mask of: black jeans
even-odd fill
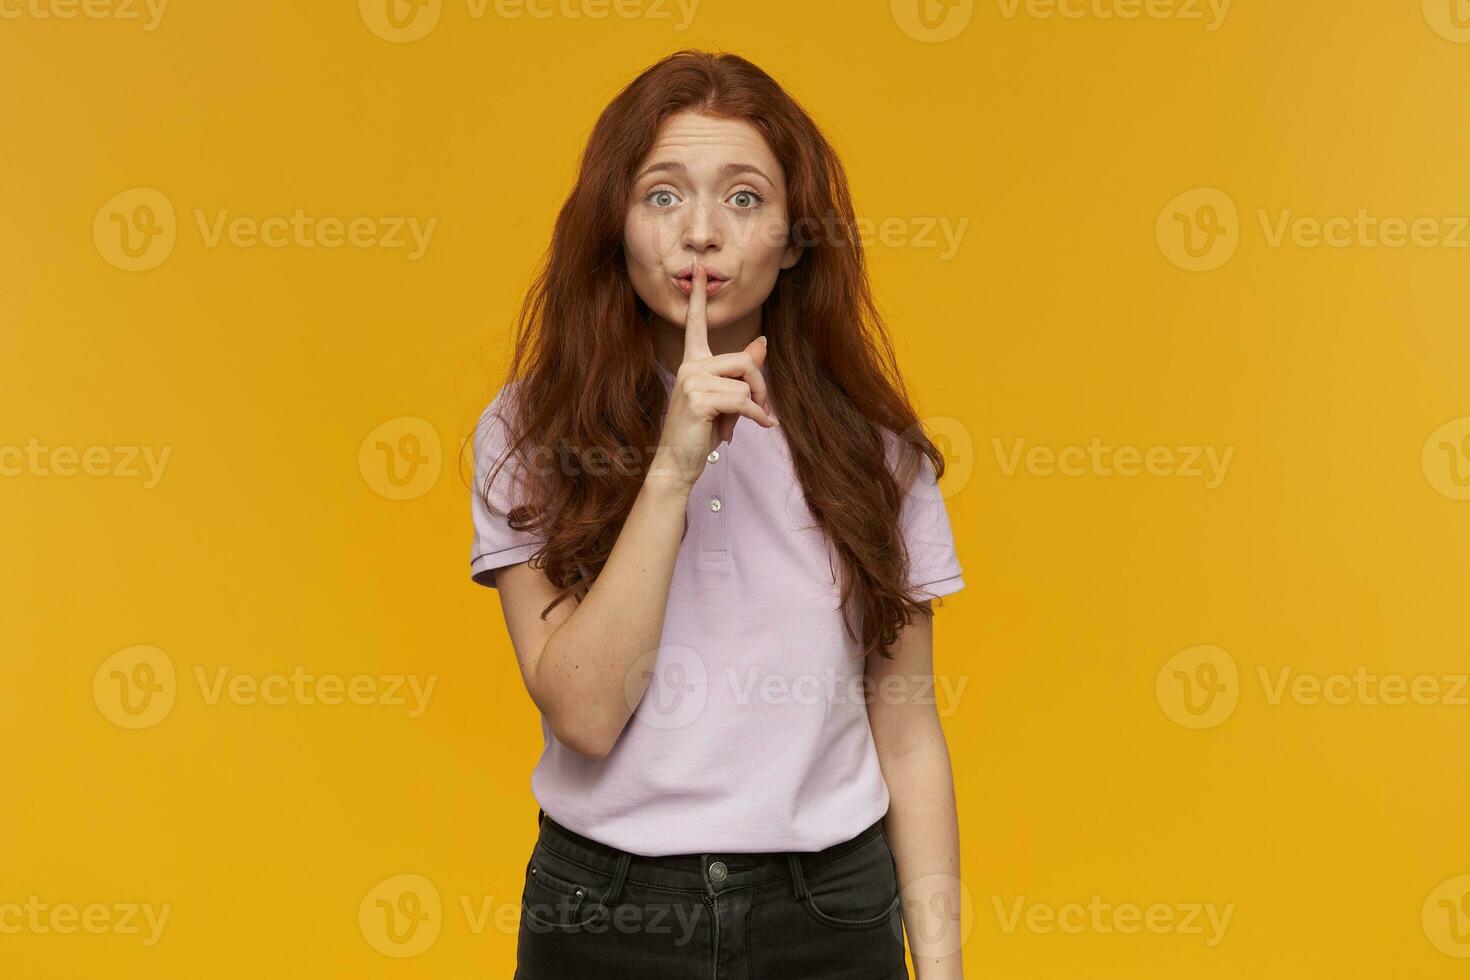
[[[560,825],[541,811],[539,837],[527,865],[519,932],[515,980],[704,980],[907,980],[896,865],[881,820],[849,840],[820,851],[639,856],[591,840]]]

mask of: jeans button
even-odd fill
[[[726,865],[720,861],[715,861],[710,865],[708,870],[711,880],[717,882],[722,881],[728,876],[728,870]]]

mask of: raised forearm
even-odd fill
[[[629,677],[640,658],[658,649],[674,567],[685,524],[689,487],[654,466],[648,474],[605,565],[584,598],[548,640],[535,665],[531,683],[537,703],[560,741],[588,756],[602,756],[611,749],[646,688],[649,676]]]

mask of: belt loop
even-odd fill
[[[624,883],[631,859],[631,853],[626,851],[620,851],[610,887],[603,901],[603,905],[609,905],[617,902],[619,896]]]
[[[794,898],[799,901],[804,899],[807,891],[801,867],[799,854],[793,851],[787,854],[790,872],[794,887]]]

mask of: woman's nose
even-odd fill
[[[695,202],[686,213],[688,216],[683,230],[684,246],[702,252],[719,243],[720,235],[717,218],[712,214],[709,205]]]

